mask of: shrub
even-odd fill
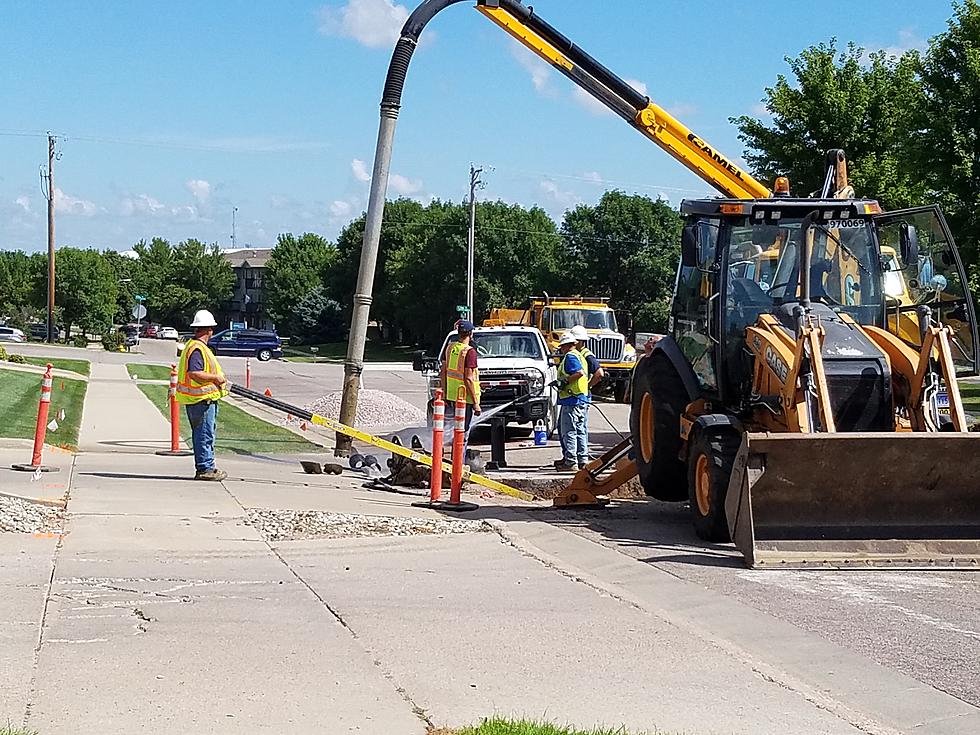
[[[6,350],[3,346],[0,346],[0,361],[6,361],[8,358],[8,354]]]
[[[88,338],[83,334],[79,334],[74,337],[73,341],[73,345],[78,348],[87,348],[88,344]]]
[[[103,334],[101,342],[105,350],[113,352],[118,351],[120,346],[124,344],[123,339],[124,339],[123,335],[118,332],[108,332]]]
[[[24,356],[19,354],[10,354],[7,359],[10,363],[15,364],[24,364],[25,360]]]

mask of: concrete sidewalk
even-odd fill
[[[297,459],[220,457],[230,477],[223,483],[194,482],[192,458],[159,457],[151,453],[168,434],[166,421],[129,380],[122,365],[102,365],[94,373],[82,428],[82,452],[64,472],[69,495],[67,533],[61,540],[0,534],[0,718],[54,735],[84,732],[340,733],[423,734],[430,726],[464,726],[490,715],[527,716],[585,727],[600,725],[701,735],[868,734],[976,735],[980,728],[977,708],[710,591],[535,519],[526,506],[479,500],[486,527],[452,535],[421,533],[376,537],[340,524],[339,537],[275,542],[245,521],[257,509],[408,519],[439,520],[439,513],[410,505],[416,495],[367,490],[362,475],[304,475]],[[296,518],[280,514],[286,529]]]

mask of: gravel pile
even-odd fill
[[[359,426],[424,426],[426,419],[425,413],[398,396],[384,391],[363,389],[359,393],[358,405],[354,425]],[[342,392],[337,391],[325,394],[306,408],[312,412],[335,420],[339,418]]]
[[[322,511],[307,511],[246,509],[246,524],[253,526],[269,541],[278,541],[317,538],[336,538],[386,536],[446,535],[490,531],[490,525],[482,521],[469,520],[406,518],[333,513]]]
[[[39,533],[60,532],[64,523],[63,513],[60,509],[5,496],[0,495],[0,532]]]

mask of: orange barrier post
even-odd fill
[[[170,439],[171,445],[169,450],[160,450],[155,453],[162,456],[189,456],[194,452],[180,448],[179,413],[179,404],[176,399],[177,380],[178,378],[176,363],[171,365],[170,384],[168,394],[171,436]]]
[[[465,425],[466,408],[464,388],[460,388],[455,405],[453,446],[452,451],[452,466],[450,504],[459,504],[461,492],[464,459]]]
[[[445,402],[443,400],[443,393],[441,389],[437,389],[433,403],[432,462],[430,484],[430,502],[440,501],[443,476],[442,466],[443,457]]]
[[[245,375],[245,386],[247,389],[251,389],[251,379],[250,358],[246,358]]]
[[[42,379],[31,464],[16,464],[11,467],[18,471],[45,472],[58,471],[58,468],[41,465],[44,442],[48,421],[53,380],[52,375],[52,364],[48,363]]]

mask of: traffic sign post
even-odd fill
[[[136,344],[139,345],[140,339],[140,332],[141,320],[146,317],[147,313],[146,307],[141,303],[147,300],[145,297],[137,294],[134,298],[137,303],[132,311],[133,317],[137,319],[137,323]]]

